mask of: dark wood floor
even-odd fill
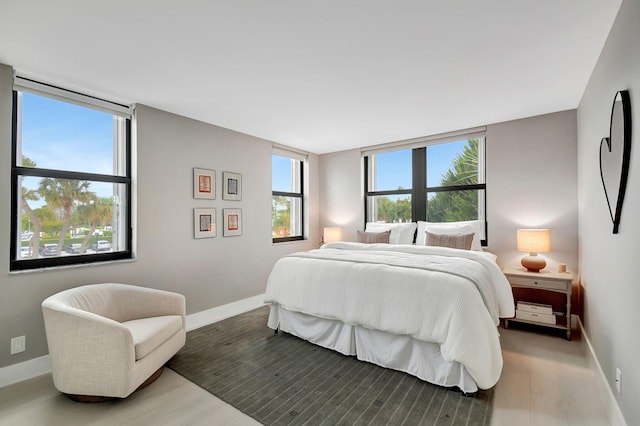
[[[501,330],[504,361],[503,375],[495,388],[492,425],[610,425],[610,417],[606,409],[599,379],[590,367],[588,354],[579,338],[569,341],[553,335],[515,329]],[[49,374],[0,389],[0,424],[13,426],[41,424],[54,425],[138,425],[143,424],[166,425],[184,424],[195,425],[227,424],[238,425],[252,425],[256,422],[167,368],[158,380],[132,397],[120,403],[88,404],[76,403],[61,395],[54,388]]]

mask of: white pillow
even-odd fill
[[[392,223],[368,222],[365,228],[365,232],[382,232],[390,230],[391,232],[389,239],[389,244],[413,244],[414,237],[417,226],[416,222],[402,223]]]
[[[416,245],[426,246],[426,232],[444,234],[465,234],[473,232],[474,236],[471,247],[471,250],[478,251],[482,251],[481,241],[482,229],[484,222],[480,221],[443,222],[438,223],[418,221],[417,226],[417,230]]]

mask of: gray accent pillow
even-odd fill
[[[367,232],[357,231],[357,241],[361,243],[365,243],[369,244],[376,243],[389,243],[389,239],[391,232],[390,230],[383,232]]]
[[[470,250],[473,241],[474,233],[464,234],[437,234],[431,233],[427,231],[426,233],[428,246],[437,246],[453,248],[459,249]]]

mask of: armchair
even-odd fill
[[[52,372],[55,388],[78,401],[91,401],[126,397],[141,386],[149,383],[159,376],[163,366],[185,343],[186,337],[185,320],[186,316],[185,299],[183,295],[166,291],[116,283],[104,283],[76,287],[48,297],[42,304],[46,333],[52,366]]]

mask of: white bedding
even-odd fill
[[[278,304],[287,310],[399,335],[406,335],[418,340],[439,343],[443,359],[462,363],[481,389],[491,388],[497,381],[503,368],[497,329],[498,317],[509,317],[515,315],[510,286],[494,261],[481,253],[437,247],[402,245],[346,243],[329,243],[318,250],[290,255],[278,260],[268,280],[265,302]]]

